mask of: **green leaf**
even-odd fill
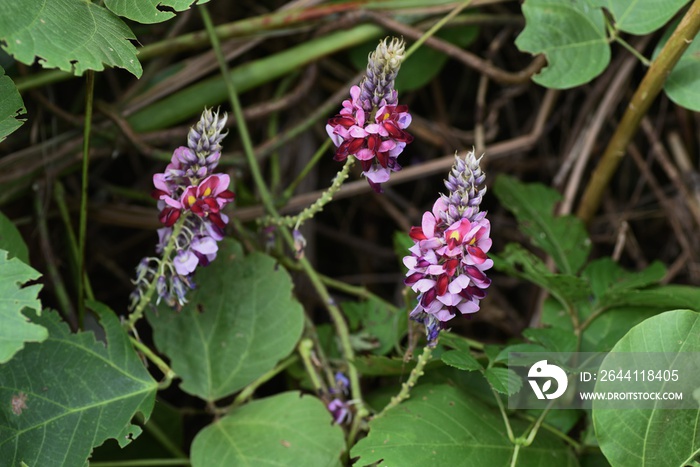
[[[12,221],[1,212],[0,213],[0,249],[8,251],[10,259],[16,257],[24,263],[29,264],[29,256],[28,249],[20,233]],[[0,96],[2,95],[2,91],[0,89]]]
[[[522,380],[514,371],[508,368],[498,367],[491,367],[486,370],[484,374],[494,390],[502,394],[512,395],[518,392],[522,386]]]
[[[123,16],[135,21],[148,24],[167,21],[176,15],[172,10],[179,12],[190,8],[193,3],[202,4],[206,3],[210,0],[106,0],[105,4],[111,11],[120,16]]]
[[[641,288],[656,284],[663,279],[666,273],[666,267],[660,262],[656,261],[642,271],[636,272],[631,272],[627,271],[609,257],[606,257],[595,260],[588,264],[582,272],[582,277],[586,278],[589,282],[594,295],[599,298],[610,292],[624,290]]]
[[[424,86],[437,76],[449,58],[444,53],[429,47],[420,47],[403,63],[395,80],[395,87],[399,93],[415,90]],[[462,26],[457,28],[442,29],[435,33],[438,37],[462,48],[469,46],[478,36],[479,28],[475,26]],[[350,50],[350,60],[357,70],[366,70],[369,53],[376,49],[377,41],[372,40]]]
[[[234,393],[274,367],[279,360],[287,356],[294,348],[301,335],[304,320],[302,307],[292,296],[292,283],[288,273],[269,256],[259,253],[244,257],[240,245],[226,239],[220,245],[217,259],[209,266],[198,271],[195,277],[198,288],[188,297],[190,302],[178,313],[164,305],[160,307],[157,314],[148,313],[157,348],[170,358],[173,370],[183,379],[180,386],[184,391],[212,402]]]
[[[136,50],[129,40],[136,38],[124,22],[110,11],[92,2],[81,0],[24,0],[20,2],[5,0],[0,2],[0,40],[5,42],[4,49],[22,63],[32,65],[36,56],[40,64],[45,68],[56,68],[79,75],[89,69],[99,71],[103,70],[105,65],[124,68],[139,78],[143,70],[136,56]]]
[[[521,360],[515,355],[509,356],[509,354],[526,354],[547,352],[547,349],[539,345],[526,343],[519,344],[510,345],[501,350],[494,360],[494,363],[508,363],[508,365],[512,366]],[[532,364],[532,357],[526,357],[523,360]]]
[[[556,217],[552,214],[556,203],[560,200],[561,196],[554,190],[539,184],[525,184],[510,176],[500,175],[495,180],[494,192],[504,206],[514,214],[518,221],[521,231],[529,236],[533,244],[543,250],[552,257],[559,271],[569,274],[575,274],[581,269],[587,258],[592,244],[580,219],[570,215]],[[573,5],[567,1],[565,5]]]
[[[700,288],[696,287],[681,285],[667,285],[638,290],[624,290],[610,291],[601,298],[599,306],[612,307],[626,307],[624,306],[661,308],[665,310],[671,309],[684,308],[700,311]]]
[[[104,305],[97,303],[88,303],[97,314],[105,331],[107,344],[97,341],[93,332],[72,333],[56,312],[46,310],[41,317],[32,317],[35,322],[48,328],[50,337],[40,344],[30,343],[7,364],[0,366],[0,444],[0,457],[6,465],[16,466],[23,462],[32,466],[59,465],[84,466],[92,449],[110,438],[116,438],[123,447],[142,432],[139,427],[131,424],[131,420],[138,411],[148,420],[154,404],[157,384],[149,374],[131,345],[116,315]]]
[[[191,450],[192,467],[253,465],[286,466],[341,466],[340,456],[346,448],[342,429],[336,425],[331,425],[332,417],[321,401],[313,396],[303,396],[298,392],[287,392],[255,401],[237,409],[203,429],[194,439]]]
[[[615,28],[619,30],[638,35],[642,35],[650,33],[660,28],[675,15],[682,6],[686,4],[690,0],[637,0],[633,1],[627,0],[591,0],[591,5],[595,7],[604,7],[612,14],[615,20]]]
[[[593,420],[600,448],[612,465],[616,466],[645,467],[683,466],[700,453],[700,410],[647,409],[603,410],[596,408],[601,404],[593,403]],[[610,355],[619,352],[661,352],[665,353],[688,352],[700,352],[700,314],[687,310],[674,310],[652,317],[631,329],[614,347]],[[600,368],[606,368],[607,356]]]
[[[526,279],[550,292],[566,308],[575,309],[576,302],[585,301],[591,293],[589,284],[581,278],[567,274],[552,274],[541,260],[518,244],[512,243],[506,246],[501,256],[491,255],[496,269],[505,272],[510,275]]]
[[[454,349],[469,353],[472,348],[471,341],[463,336],[456,334],[448,332],[444,332],[440,334],[439,343],[447,346]]]
[[[548,350],[552,352],[571,352],[575,351],[577,339],[572,330],[559,328],[528,328],[523,331],[523,336],[531,340],[539,343]]]
[[[631,328],[645,320],[667,309],[666,306],[662,309],[654,307],[649,308],[639,307],[622,307],[620,308],[612,308],[607,310],[593,321],[584,332],[582,338],[582,342],[580,351],[584,352],[601,351],[610,351],[615,345]]]
[[[534,82],[550,88],[563,89],[574,87],[588,82],[603,72],[610,62],[610,49],[606,35],[604,15],[600,9],[592,7],[589,0],[570,1],[550,0],[526,0],[522,7],[526,23],[525,28],[516,39],[515,43],[519,50],[536,54],[544,53],[549,64],[532,78]]]
[[[500,413],[459,389],[446,385],[422,385],[413,389],[410,398],[381,417],[370,420],[370,434],[351,449],[351,457],[361,457],[356,465],[366,465],[383,460],[381,465],[392,466],[502,466],[509,465],[515,447],[508,439]],[[532,445],[520,449],[517,463],[518,467],[543,466],[577,466],[576,458],[564,443],[545,430],[540,430]],[[524,433],[529,422],[514,419],[510,422],[515,433]]]
[[[470,353],[457,350],[451,350],[441,354],[441,360],[446,364],[461,370],[470,371],[483,369],[481,365]]]
[[[0,249],[0,323],[0,363],[6,363],[24,346],[25,342],[41,342],[48,337],[47,330],[41,325],[30,323],[22,313],[24,307],[35,310],[37,314],[41,312],[41,304],[38,298],[38,294],[42,286],[37,284],[25,287],[21,287],[24,283],[38,279],[42,275],[15,257],[8,260],[8,252]]]
[[[4,69],[0,66],[0,142],[2,142],[8,135],[12,133],[27,120],[18,117],[27,113],[21,97],[14,83],[10,77],[5,75]]]
[[[664,90],[669,99],[678,105],[700,113],[700,41],[693,40],[683,54],[666,79],[664,86]],[[653,57],[656,58],[670,36],[677,26],[677,22],[673,22],[667,29],[663,37],[656,48]]]
[[[380,299],[373,297],[362,302],[344,302],[341,306],[344,313],[347,317],[353,331],[363,330],[365,336],[373,340],[375,345],[371,352],[377,355],[385,355],[394,348],[407,332],[407,313],[394,307]]]

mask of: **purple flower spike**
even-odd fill
[[[406,146],[412,142],[413,137],[404,130],[411,124],[411,118],[406,105],[398,105],[398,96],[394,86],[394,81],[404,55],[404,42],[395,38],[388,43],[386,39],[380,43],[374,52],[369,56],[366,74],[359,86],[352,86],[350,90],[350,99],[343,101],[340,113],[328,121],[326,131],[337,148],[334,158],[337,161],[344,161],[350,156],[354,156],[361,161],[363,173],[371,187],[377,192],[382,192],[381,184],[388,181],[391,173],[402,170],[396,159]]]
[[[199,121],[188,135],[188,145],[176,148],[164,172],[153,175],[154,189],[151,194],[158,201],[159,219],[165,226],[158,230],[157,252],[161,258],[147,258],[137,267],[136,290],[131,294],[130,309],[136,309],[144,298],[150,283],[156,280],[157,302],[163,301],[173,307],[182,307],[186,302],[186,291],[195,287],[192,276],[198,266],[206,266],[215,259],[218,249],[217,242],[223,239],[224,231],[229,219],[221,210],[234,199],[234,193],[228,189],[230,182],[230,175],[213,173],[221,157],[221,142],[226,135],[223,131],[228,116],[205,109]],[[180,222],[177,238],[172,238],[176,222]],[[162,269],[152,266],[151,262],[157,263]],[[165,272],[159,276],[158,270]]]
[[[408,270],[405,281],[418,294],[418,304],[410,314],[411,318],[425,325],[429,345],[435,345],[439,331],[445,328],[446,322],[459,315],[466,315],[477,312],[491,282],[484,272],[493,266],[493,261],[486,256],[491,247],[490,224],[479,207],[486,190],[481,187],[485,178],[474,155],[471,151],[465,159],[457,158],[445,186],[450,190],[448,195],[441,195],[434,204],[432,211],[424,213],[420,227],[412,227],[409,234],[415,244],[409,250],[412,255],[402,258]]]

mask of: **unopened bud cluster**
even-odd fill
[[[337,149],[334,157],[335,161],[344,161],[350,156],[357,158],[362,165],[363,173],[372,188],[378,192],[382,191],[381,184],[389,180],[390,173],[399,171],[401,167],[397,161],[398,156],[414,138],[404,130],[411,124],[411,118],[407,106],[398,104],[398,95],[394,87],[394,82],[404,56],[404,41],[394,38],[388,42],[385,38],[369,56],[366,73],[359,86],[352,86],[350,93],[351,98],[342,102],[343,108],[339,114],[329,120],[326,129]]]

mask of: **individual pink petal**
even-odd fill
[[[423,231],[428,239],[435,236],[435,231],[436,219],[434,215],[429,212],[425,212],[422,217],[422,223],[421,223]]]
[[[377,184],[387,182],[390,177],[390,170],[382,167],[376,164],[368,171],[362,172],[368,179]]]
[[[426,292],[431,289],[435,286],[436,282],[435,280],[425,278],[420,280],[413,285],[412,289],[417,292]]]

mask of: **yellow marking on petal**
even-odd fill
[[[207,187],[204,192],[204,197],[209,197],[212,192],[211,188],[209,187]]]
[[[189,206],[190,205],[193,205],[196,201],[196,197],[191,195],[187,198]]]
[[[458,241],[460,240],[460,236],[459,232],[455,230],[449,234],[448,239],[454,239]]]
[[[383,117],[383,120],[387,120],[389,117],[390,116],[389,113],[385,113]]]

